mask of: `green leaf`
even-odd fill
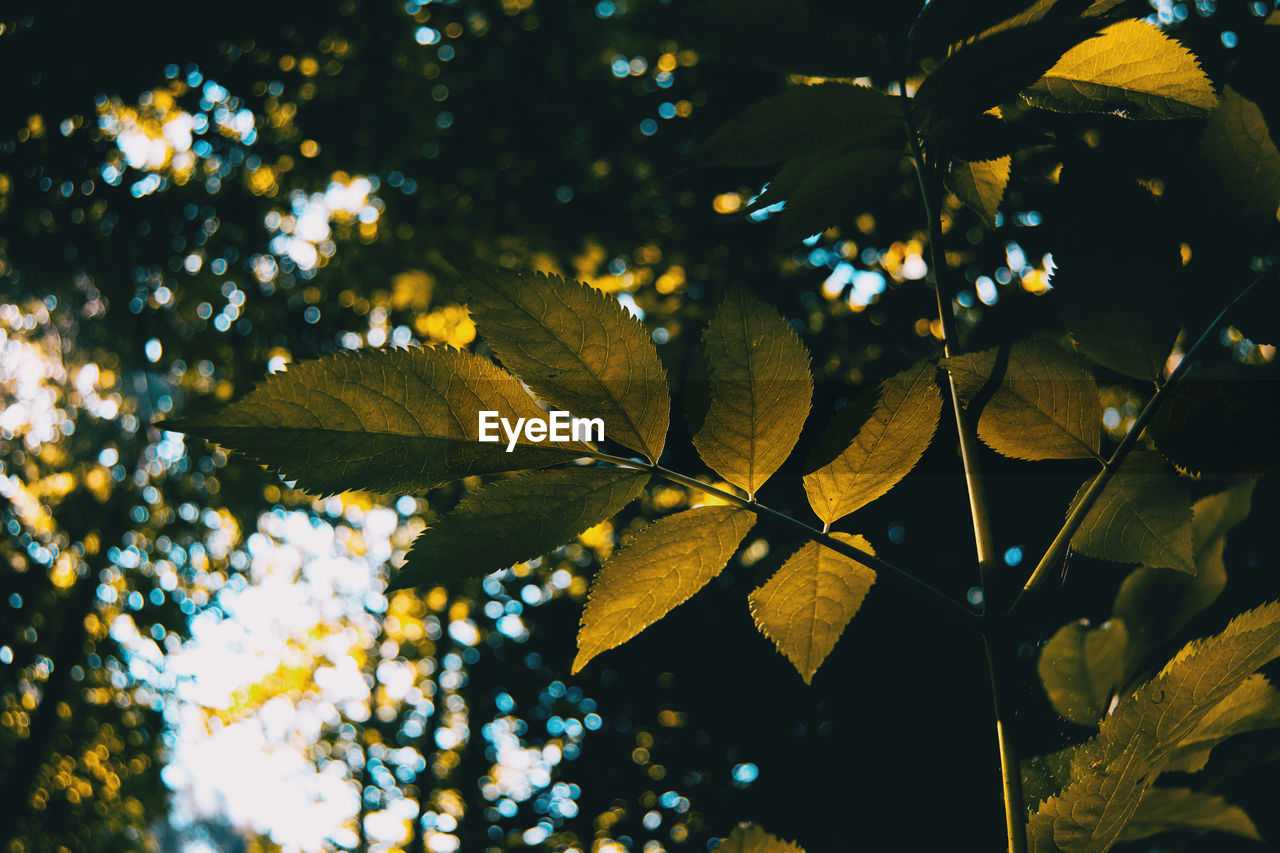
[[[1255,674],[1246,679],[1239,687],[1210,711],[1196,728],[1180,742],[1171,757],[1167,769],[1171,771],[1194,773],[1204,769],[1213,748],[1234,735],[1265,729],[1280,727],[1280,694],[1262,674]]]
[[[1037,671],[1053,708],[1065,719],[1082,726],[1096,726],[1107,710],[1116,689],[1123,682],[1127,636],[1123,621],[1111,620],[1094,629],[1083,621],[1072,622],[1059,629],[1042,650],[1037,666]]]
[[[803,481],[811,507],[827,526],[881,497],[912,470],[931,443],[942,410],[942,400],[935,380],[936,366],[929,360],[923,360],[882,383],[878,403],[863,423],[854,423],[857,409],[850,409],[850,415],[838,417],[816,448]],[[850,442],[851,427],[860,427]]]
[[[1026,15],[1027,0],[991,0],[981,3],[968,2],[964,0],[931,0],[920,13],[917,21],[910,34],[910,45],[914,56],[930,56],[948,45],[964,41],[980,33],[991,32],[1004,21],[1020,15]],[[1058,0],[1041,0],[1036,6],[1051,7]],[[1032,23],[1030,19],[1022,23]]]
[[[783,841],[765,832],[759,825],[742,823],[732,833],[720,843],[716,850],[722,853],[804,853],[803,849],[794,843]]]
[[[1217,99],[1210,81],[1201,69],[1194,55],[1153,26],[1140,20],[1126,20],[1108,26],[1098,37],[1083,42],[1070,50],[1023,93],[1028,101],[1039,107],[1061,112],[1114,114],[1135,119],[1171,119],[1203,116],[1214,108]]]
[[[650,475],[632,470],[601,468],[568,468],[525,474],[486,484],[464,498],[457,507],[416,538],[405,562],[392,579],[390,589],[446,584],[463,578],[476,577],[534,558],[570,541],[585,530],[615,514],[642,493]]]
[[[958,161],[952,163],[947,176],[947,187],[967,206],[976,212],[989,227],[994,228],[996,216],[1010,178],[1012,157],[1007,155],[996,159],[978,162]]]
[[[1257,105],[1227,85],[1223,91],[1217,106],[1209,115],[1205,124],[1202,146],[1211,166],[1228,192],[1252,211],[1269,219],[1274,219],[1280,207],[1280,152]]]
[[[1227,581],[1223,558],[1227,533],[1249,515],[1255,481],[1248,481],[1220,493],[1207,496],[1194,503],[1191,530],[1195,553],[1196,572],[1193,577],[1185,573],[1145,567],[1130,573],[1122,584],[1113,605],[1113,616],[1125,622],[1130,638],[1125,680],[1132,676],[1151,653],[1179,631],[1197,614],[1217,599]]]
[[[539,396],[572,412],[577,417],[604,418],[606,438],[645,454],[654,463],[661,455],[669,422],[670,398],[666,375],[648,331],[614,299],[586,285],[543,274],[523,275],[497,268],[468,269],[468,305],[482,334],[506,367],[516,373]]]
[[[1233,693],[1255,670],[1280,655],[1280,603],[1271,603],[1237,616],[1219,635],[1186,645],[1158,676],[1119,702],[1114,712],[1103,721],[1099,734],[1071,753],[1071,781],[1060,793],[1045,800],[1029,820],[1028,831],[1035,853],[1103,853],[1119,839],[1149,788],[1174,755],[1178,747],[1222,700]]]
[[[1150,311],[1128,310],[1114,306],[1109,310],[1097,301],[1084,301],[1079,293],[1068,294],[1057,290],[1056,271],[1053,294],[1064,323],[1078,351],[1100,365],[1128,376],[1153,381],[1161,374],[1178,332],[1178,323],[1164,305],[1152,305]]]
[[[578,638],[578,652],[571,671],[577,673],[594,657],[629,640],[695,594],[724,568],[756,520],[751,512],[728,506],[705,506],[661,518],[637,534],[631,543],[608,558],[592,583]]]
[[[807,685],[834,647],[845,628],[857,612],[876,578],[875,571],[814,541],[801,547],[764,585],[749,594],[749,604],[757,627],[794,665]],[[874,550],[864,537],[837,532],[831,535],[838,539],[874,555]]]
[[[158,424],[161,428],[192,433],[243,453],[314,493],[324,494],[359,488],[391,494],[428,490],[439,484],[468,476],[546,466],[580,456],[583,447],[519,444],[511,454],[504,443],[478,443],[480,410],[490,410],[507,419],[546,417],[518,381],[483,358],[448,348],[414,348],[346,353],[291,365],[286,372],[273,374],[241,399],[213,413]]]
[[[1032,461],[1050,459],[1096,458],[1100,444],[1101,408],[1095,380],[1078,358],[1045,341],[1013,343],[1005,369],[982,406],[977,428],[980,439],[1005,456]],[[995,349],[943,359],[942,364],[950,372],[962,401],[974,402],[999,366],[999,355]]]
[[[693,442],[706,464],[727,480],[752,496],[791,454],[809,412],[813,388],[809,354],[788,324],[774,308],[738,288],[729,292],[702,337],[709,379],[707,408],[701,423],[694,426]]]
[[[830,226],[844,224],[866,210],[884,188],[899,177],[898,167],[904,156],[899,149],[866,149],[803,162],[795,167],[801,173],[793,191],[786,195],[787,204],[780,217],[778,243],[783,246],[821,232]],[[792,164],[788,163],[775,181],[785,185],[786,172]],[[768,204],[779,202],[779,194],[771,194]]]
[[[1170,831],[1191,831],[1198,835],[1213,831],[1225,832],[1258,841],[1262,840],[1251,819],[1240,807],[1232,805],[1220,796],[1183,788],[1151,788],[1143,798],[1136,812],[1117,840],[1122,842],[1133,841]]]
[[[1153,569],[1167,568],[1193,574],[1196,570],[1192,533],[1192,508],[1189,488],[1186,482],[1173,474],[1158,454],[1150,451],[1134,451],[1124,459],[1119,469],[1104,489],[1071,541],[1071,547],[1088,556],[1123,563],[1138,563]],[[1090,484],[1086,482],[1079,490],[1072,504],[1078,502]]]
[[[717,131],[691,155],[697,163],[748,166],[773,164],[835,148],[880,148],[906,146],[900,99],[871,88],[844,82],[828,82],[820,84],[796,86],[750,107],[737,119]]]

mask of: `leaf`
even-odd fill
[[[440,585],[470,577],[477,577],[538,556],[567,542],[604,519],[610,518],[642,493],[649,474],[625,469],[595,468],[568,468],[525,474],[486,484],[464,498],[456,508],[416,537],[405,563],[390,580],[389,589]]]
[[[799,166],[803,173],[794,189],[786,196],[787,204],[780,217],[778,243],[783,245],[798,241],[852,218],[866,208],[889,183],[898,178],[898,165],[903,159],[903,151],[896,149],[870,149],[853,151]],[[771,196],[768,204],[776,203],[780,198]],[[780,172],[778,182],[782,183],[784,175]]]
[[[1234,735],[1280,726],[1280,694],[1263,675],[1255,674],[1246,679],[1238,688],[1214,707],[1188,736],[1181,741],[1169,760],[1167,770],[1192,773],[1203,770],[1213,748]]]
[[[1133,841],[1169,831],[1191,831],[1198,835],[1213,831],[1227,832],[1257,841],[1262,840],[1251,819],[1240,807],[1232,805],[1220,796],[1183,788],[1151,788],[1143,798],[1136,812],[1119,837],[1119,841]]]
[[[900,99],[871,88],[844,82],[828,82],[820,84],[796,86],[750,107],[737,119],[718,130],[692,154],[697,163],[748,166],[773,164],[837,147],[858,148],[903,147],[905,142]]]
[[[942,400],[935,380],[936,366],[929,360],[923,360],[882,383],[877,404],[850,442],[840,451],[839,447],[851,424],[846,418],[838,418],[816,448],[803,482],[811,506],[822,521],[829,525],[884,495],[914,468],[932,441],[942,409]],[[827,455],[823,450],[834,446],[837,450]]]
[[[1124,563],[1136,563],[1155,569],[1165,568],[1196,574],[1191,525],[1193,515],[1188,484],[1172,473],[1156,452],[1134,451],[1124,459],[1119,469],[1104,489],[1070,542],[1072,548],[1091,557]],[[1078,502],[1091,483],[1087,482],[1078,492],[1072,504]]]
[[[468,269],[468,305],[482,334],[506,367],[515,372],[539,396],[572,412],[575,416],[604,418],[606,438],[645,454],[654,463],[661,455],[669,422],[670,398],[665,372],[647,330],[614,299],[586,285],[545,274],[522,275],[498,268]]]
[[[1140,20],[1126,20],[1108,26],[1097,38],[1088,40],[1071,49],[1022,94],[1028,101],[1039,107],[1061,112],[1114,114],[1135,119],[1171,119],[1203,116],[1215,106],[1217,99],[1210,81],[1201,69],[1194,55],[1153,26]]]
[[[1096,458],[1100,444],[1101,412],[1097,388],[1092,376],[1076,357],[1045,341],[1014,342],[1002,378],[980,410],[978,436],[994,450],[1009,457],[1026,460]],[[973,401],[989,380],[999,361],[996,349],[946,358],[941,362],[955,381],[958,394],[967,403]]]
[[[721,853],[804,853],[803,849],[794,843],[783,841],[767,833],[758,825],[744,823],[738,825],[730,835],[722,841],[715,849]]]
[[[751,512],[726,505],[694,508],[659,519],[636,535],[630,544],[608,558],[592,583],[578,638],[578,653],[571,667],[575,675],[594,657],[631,639],[691,597],[723,569],[755,522]]]
[[[811,541],[798,550],[764,585],[750,593],[748,600],[756,626],[794,665],[807,685],[832,650],[845,628],[857,612],[876,578],[875,572],[852,559]],[[838,532],[831,535],[838,539],[874,555],[874,551],[865,537]]]
[[[1202,148],[1212,168],[1227,191],[1251,211],[1269,219],[1274,219],[1280,206],[1280,153],[1258,105],[1227,85],[1223,91],[1216,108],[1208,115],[1202,139]]]
[[[478,443],[480,410],[496,411],[504,419],[545,417],[517,380],[481,357],[444,347],[362,351],[293,364],[285,372],[273,374],[243,398],[215,412],[157,424],[160,428],[192,433],[243,453],[314,493],[325,494],[351,489],[364,489],[392,494],[427,490],[442,483],[474,475],[546,466],[580,456],[582,448],[521,444],[508,454],[505,443]]]
[[[1071,781],[1060,793],[1044,801],[1028,822],[1028,833],[1035,853],[1100,853],[1109,849],[1120,837],[1146,793],[1182,742],[1222,700],[1235,691],[1255,670],[1280,655],[1280,603],[1271,603],[1237,616],[1221,634],[1186,645],[1158,676],[1119,702],[1114,712],[1103,721],[1099,734],[1071,752]]]
[[[989,227],[994,228],[997,213],[1010,177],[1012,158],[1007,155],[996,159],[978,162],[960,161],[953,162],[947,176],[947,187],[967,206],[976,212]]]
[[[1196,567],[1194,577],[1185,573],[1145,567],[1131,572],[1122,584],[1112,607],[1113,616],[1125,622],[1130,638],[1125,680],[1132,676],[1151,653],[1179,631],[1195,616],[1215,601],[1225,586],[1227,580],[1223,558],[1227,533],[1249,516],[1255,481],[1248,481],[1220,493],[1207,496],[1194,503],[1191,527]]]
[[[728,481],[752,496],[791,454],[809,412],[813,388],[809,354],[792,329],[774,308],[764,303],[740,288],[730,291],[702,336],[709,378],[707,409],[702,422],[694,427],[693,442],[705,463]]]
[[[1037,671],[1053,708],[1065,719],[1082,726],[1096,726],[1107,710],[1117,687],[1123,683],[1127,634],[1124,623],[1119,620],[1111,620],[1094,629],[1083,621],[1072,622],[1059,629],[1042,650],[1037,666]]]
[[[1149,431],[1157,446],[1177,466],[1202,475],[1256,475],[1280,471],[1280,444],[1275,441],[1275,425],[1280,418],[1280,372],[1274,364],[1253,366],[1233,363],[1213,365],[1189,374],[1169,389],[1166,399],[1152,420]]]
[[[914,56],[929,56],[948,45],[964,41],[980,33],[990,30],[1009,18],[1024,14],[1029,0],[992,0],[982,3],[974,3],[963,0],[931,0],[919,14],[917,22],[911,31],[910,42]],[[1034,6],[1051,7],[1056,0],[1042,0]]]

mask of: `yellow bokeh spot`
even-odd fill
[[[741,195],[736,192],[728,192],[716,196],[713,200],[713,208],[717,213],[724,214],[730,214],[739,211],[743,205],[743,200]]]
[[[427,314],[420,314],[415,320],[414,326],[419,333],[434,343],[441,343],[462,349],[476,339],[476,327],[465,307],[457,304],[442,307]]]
[[[313,158],[318,155],[320,148],[317,142],[310,139],[306,139],[300,144],[299,149],[302,156],[308,158]]]
[[[424,271],[415,268],[395,275],[392,280],[391,306],[399,310],[422,310],[429,306],[433,295],[435,282],[433,277]]]

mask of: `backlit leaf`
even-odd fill
[[[994,349],[944,359],[942,363],[954,378],[959,396],[969,404],[982,392],[991,394],[982,403],[978,426],[978,436],[998,453],[1022,460],[1096,458],[1100,444],[1101,408],[1095,380],[1078,359],[1048,342],[1030,341],[1013,344],[1005,366]],[[991,375],[1003,367],[998,387],[983,390]]]
[[[740,166],[753,166],[771,164],[841,146],[852,148],[879,148],[905,145],[901,106],[898,98],[870,88],[841,82],[828,82],[815,85],[796,86],[750,107],[739,118],[717,131],[693,153],[692,158],[698,162]]]
[[[1189,488],[1186,482],[1173,474],[1157,453],[1146,451],[1134,451],[1127,456],[1114,476],[1106,486],[1071,541],[1072,548],[1086,555],[1115,562],[1136,563],[1155,569],[1166,568],[1194,574],[1196,570],[1192,534],[1192,509]],[[1088,487],[1088,483],[1082,486],[1073,503],[1077,502]]]
[[[581,417],[604,418],[606,438],[643,453],[654,463],[661,455],[669,422],[670,398],[666,375],[647,330],[614,299],[586,285],[549,274],[520,275],[500,268],[467,269],[468,304],[484,337],[506,367],[516,373],[539,396]]]
[[[924,360],[885,381],[881,386],[878,403],[849,441],[850,427],[860,426],[847,418],[837,418],[816,449],[803,482],[811,506],[822,521],[828,525],[881,497],[912,470],[932,441],[942,409],[942,400],[935,379],[936,367],[930,360]],[[833,453],[823,453],[824,448],[835,448]]]
[[[285,372],[273,374],[244,397],[212,414],[161,423],[162,428],[192,433],[243,453],[315,493],[324,494],[362,488],[390,494],[428,490],[442,483],[467,476],[545,466],[581,455],[581,449],[522,444],[509,454],[505,443],[478,443],[480,410],[490,410],[507,419],[546,417],[517,380],[488,361],[466,352],[443,347],[364,351],[293,364]]]
[[[1180,572],[1144,567],[1131,572],[1124,580],[1113,604],[1113,616],[1124,621],[1129,631],[1129,653],[1125,679],[1131,677],[1150,654],[1180,630],[1197,614],[1217,599],[1227,581],[1223,557],[1227,533],[1249,516],[1255,481],[1247,481],[1220,493],[1204,497],[1193,504],[1192,537],[1195,553],[1196,572],[1193,576]]]
[[[1203,116],[1215,106],[1217,100],[1211,82],[1201,69],[1195,56],[1155,27],[1140,20],[1126,20],[1108,26],[1098,37],[1086,40],[1068,51],[1023,94],[1035,106],[1062,112],[1115,114],[1136,119],[1171,119]]]
[[[797,185],[786,197],[787,204],[780,217],[778,242],[783,245],[802,240],[831,226],[846,224],[863,211],[875,200],[882,189],[898,178],[898,165],[903,159],[903,151],[896,149],[868,149],[818,158],[810,165],[807,159]],[[781,200],[771,193],[769,205]]]
[[[1204,769],[1212,749],[1226,739],[1235,735],[1280,726],[1280,692],[1260,673],[1247,678],[1238,688],[1213,708],[1189,735],[1181,741],[1169,761],[1168,770],[1191,773]]]
[[[571,668],[576,674],[594,657],[631,639],[691,597],[724,568],[756,520],[751,512],[730,506],[710,506],[691,509],[658,520],[637,534],[630,544],[613,554],[603,565],[592,584],[578,636],[578,653]]]
[[[1232,694],[1255,670],[1280,655],[1280,604],[1270,603],[1238,616],[1217,636],[1187,644],[1159,675],[1119,701],[1115,711],[1103,721],[1099,734],[1071,752],[1071,781],[1060,793],[1045,800],[1028,821],[1031,849],[1039,853],[1104,853],[1119,839],[1138,809],[1144,796],[1181,744],[1223,699]]]
[[[483,485],[463,499],[454,510],[421,533],[415,540],[403,567],[394,575],[389,588],[438,585],[469,577],[477,577],[533,558],[566,543],[590,527],[612,516],[642,493],[649,474],[630,470],[599,468],[568,468],[523,474]]]
[[[1037,670],[1050,701],[1056,711],[1067,720],[1083,726],[1096,726],[1108,708],[1113,694],[1124,678],[1127,633],[1123,621],[1112,620],[1094,629],[1079,621],[1070,623],[1059,629],[1041,651]]]
[[[1257,105],[1227,85],[1222,93],[1217,106],[1209,115],[1205,125],[1202,145],[1209,162],[1228,192],[1252,211],[1269,219],[1275,218],[1280,207],[1280,152]]]
[[[996,216],[1010,177],[1012,158],[1007,155],[996,159],[978,162],[958,161],[952,163],[946,182],[948,188],[967,206],[979,214],[988,226],[994,228]]]
[[[857,612],[876,578],[875,571],[847,557],[811,541],[803,546],[762,586],[749,594],[749,603],[756,625],[795,666],[806,683],[811,683],[812,677],[834,647],[845,628]],[[836,532],[833,536],[864,551],[875,554],[865,537]]]
[[[745,824],[739,826],[714,849],[723,853],[804,853],[804,849],[793,843],[784,841],[765,832],[759,825]]]
[[[1183,830],[1201,834],[1212,831],[1225,832],[1258,841],[1262,840],[1250,817],[1239,807],[1231,804],[1218,795],[1181,788],[1151,788],[1143,798],[1136,812],[1119,837],[1119,841],[1134,841],[1164,832]]]
[[[703,335],[709,381],[706,413],[692,439],[705,463],[729,482],[753,495],[787,458],[798,439],[809,411],[813,386],[809,368],[810,356],[792,329],[773,307],[764,303],[739,288],[729,293]]]

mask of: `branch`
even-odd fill
[[[759,517],[799,533],[806,538],[871,568],[905,589],[942,607],[943,611],[971,626],[978,616],[964,605],[905,570],[871,553],[831,536],[825,532],[755,501],[709,485],[689,476],[659,466],[605,453],[592,451],[584,455],[610,464],[649,472],[668,481],[696,489],[754,513]]]
[[[1029,597],[1060,564],[1073,537],[1100,495],[1147,426],[1166,397],[1169,389],[1178,383],[1190,369],[1194,357],[1224,321],[1231,309],[1247,296],[1252,290],[1280,267],[1273,266],[1256,278],[1234,298],[1228,302],[1188,349],[1176,367],[1148,401],[1126,434],[1071,512],[1008,611],[1010,615],[1023,600]]]

